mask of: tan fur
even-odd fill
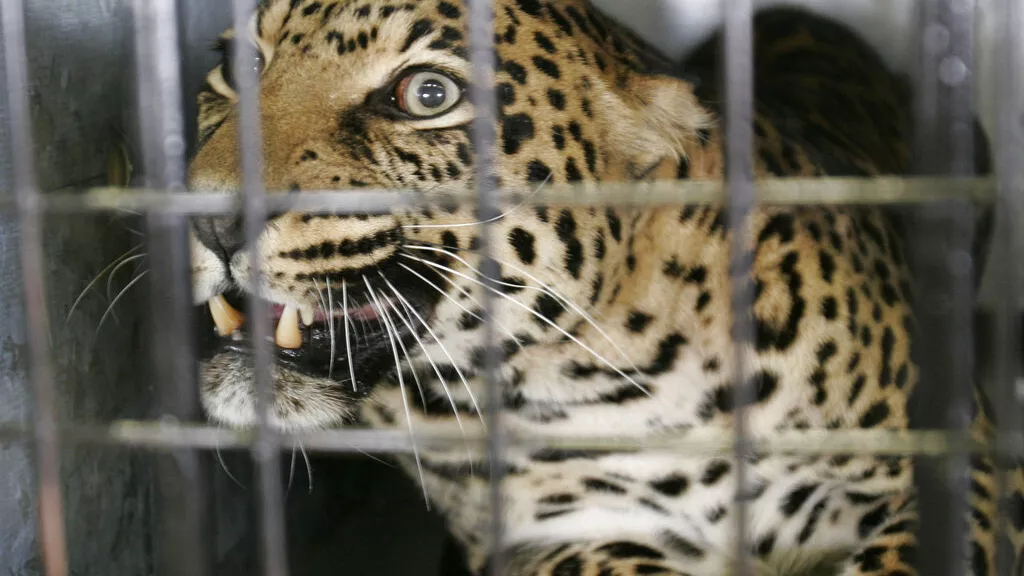
[[[496,298],[496,332],[508,356],[499,369],[506,404],[503,420],[513,433],[640,435],[733,426],[734,345],[742,348],[758,401],[749,411],[751,434],[766,437],[780,430],[907,426],[906,402],[919,376],[910,354],[912,316],[899,240],[885,214],[872,208],[778,207],[757,209],[749,221],[756,341],[733,343],[726,216],[718,205],[593,208],[577,206],[506,206],[503,216],[491,223],[502,285]],[[356,379],[369,398],[354,395],[347,365],[339,364],[331,375],[311,374],[284,364],[275,368],[276,424],[288,430],[357,425],[417,433],[482,431],[478,406],[486,398],[477,317],[485,293],[478,280],[477,221],[473,206],[442,207],[445,191],[471,188],[476,180],[468,128],[475,112],[465,99],[434,119],[409,118],[397,113],[382,90],[419,66],[468,82],[466,7],[462,1],[439,2],[269,0],[251,26],[266,61],[259,88],[266,187],[271,191],[379,188],[414,189],[439,205],[381,215],[283,214],[268,221],[259,249],[265,280],[258,293],[277,304],[338,309],[342,281],[359,305],[389,297],[400,263],[438,274],[436,288],[406,276],[396,292],[422,290],[438,299],[417,318],[398,303],[379,322],[393,331],[425,321],[431,329],[379,353],[380,372]],[[667,61],[580,0],[551,2],[496,1],[496,90],[500,104],[495,165],[503,187],[531,190],[541,183],[720,178],[724,167],[721,132],[710,90],[664,74]],[[736,489],[732,454],[718,458],[642,451],[599,456],[511,449],[503,460],[510,470],[504,485],[513,574],[722,574],[732,563],[731,504]],[[915,538],[899,522],[914,519],[910,462],[862,455],[850,458],[769,457],[750,463],[750,490],[764,493],[749,503],[756,564],[767,574],[837,562],[843,574],[911,573],[899,550]],[[828,173],[823,157],[840,172],[879,174],[905,170],[905,143],[884,135],[904,112],[883,71],[837,48],[829,54],[871,77],[880,117],[843,117],[831,132],[823,108],[836,100],[832,78],[788,78],[806,109],[796,130],[759,104],[756,172],[760,178]],[[399,458],[443,512],[475,571],[488,561],[489,483],[477,449],[457,446]],[[196,190],[233,190],[239,183],[236,98],[219,67],[200,98],[201,147],[189,169]],[[245,427],[253,421],[251,373],[239,353],[225,352],[203,362],[203,403],[214,420]],[[248,253],[240,251],[222,263],[210,236],[193,242],[196,301],[201,302],[235,284],[250,290]],[[795,51],[819,49],[817,37],[802,29],[767,46],[764,79],[790,73],[771,64]],[[460,373],[434,379],[439,364],[456,366]],[[992,502],[975,503],[986,514],[995,513]],[[881,573],[870,567],[881,546]],[[391,370],[392,354],[407,371]],[[991,566],[993,546],[981,544]]]

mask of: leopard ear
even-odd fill
[[[610,113],[608,127],[609,145],[618,150],[625,160],[638,164],[649,165],[661,157],[685,157],[692,144],[698,140],[701,131],[710,127],[713,121],[712,115],[700,103],[691,84],[682,80],[662,75],[633,74],[619,82],[620,90],[606,91]]]

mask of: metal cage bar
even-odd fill
[[[1018,226],[1024,188],[1024,171],[1019,163],[1024,154],[1024,118],[1015,118],[1015,106],[1024,101],[1020,80],[1024,69],[1024,39],[1021,32],[1024,26],[1024,8],[1019,0],[1005,0],[1000,3],[1002,28],[997,33],[1002,45],[996,56],[997,87],[994,143],[995,165],[998,187],[995,209],[1005,219],[1002,226],[997,225],[994,245],[1010,246],[1010,264],[993,267],[997,295],[993,312],[992,340],[995,348],[992,375],[996,387],[995,414],[999,430],[1017,433],[1024,429],[1016,384],[1021,375],[1021,315],[1019,297],[1022,285],[1016,265],[1021,238]],[[1013,511],[1009,499],[1005,498],[1012,471],[1002,467],[1015,460],[1002,455],[1007,445],[1001,434],[994,443],[997,472],[997,501],[1000,505],[994,528],[996,534],[1002,533]],[[996,560],[996,574],[1013,574],[1016,568],[1012,547],[1006,539],[1000,539]]]
[[[504,529],[502,486],[504,467],[503,458],[506,445],[501,419],[503,399],[498,378],[500,355],[495,339],[494,319],[495,309],[495,293],[500,273],[497,263],[491,258],[492,226],[491,221],[497,217],[497,176],[495,168],[495,124],[497,116],[497,100],[492,86],[496,65],[493,37],[493,13],[492,0],[468,0],[469,14],[470,56],[472,73],[469,96],[476,113],[472,126],[471,136],[474,153],[474,171],[478,204],[478,220],[482,222],[480,237],[481,270],[485,287],[483,294],[484,342],[485,358],[483,374],[487,392],[486,410],[488,434],[487,448],[490,484],[490,505],[492,554],[487,566],[493,576],[500,576],[504,573],[505,561],[503,551]]]
[[[34,394],[34,436],[38,483],[38,517],[44,569],[47,576],[67,576],[68,560],[60,469],[60,449],[58,433],[57,391],[51,359],[42,218],[39,208],[39,191],[36,176],[29,96],[27,48],[25,34],[25,4],[23,0],[3,0],[0,4],[5,62],[5,79],[14,188],[17,202],[21,237],[20,259],[26,314],[29,351],[29,374]]]
[[[897,432],[865,429],[834,430],[804,430],[793,433],[780,432],[768,437],[751,437],[749,443],[750,451],[758,454],[777,453],[808,455],[825,455],[848,452],[876,455],[921,455],[936,456],[948,453],[991,454],[1006,458],[1024,458],[1024,432],[997,433],[996,438],[1002,448],[995,452],[987,444],[964,438],[962,433],[939,430],[910,430]],[[108,426],[94,425],[65,426],[60,429],[60,440],[69,445],[110,446],[131,446],[160,450],[191,446],[208,450],[219,449],[251,448],[256,438],[253,432],[218,427],[162,422],[121,420]],[[535,434],[510,436],[509,441],[522,448],[555,448],[599,451],[603,450],[642,449],[681,451],[695,454],[714,455],[734,448],[735,433],[706,431],[696,435],[685,432],[653,436]],[[310,451],[329,453],[412,453],[412,445],[408,433],[370,429],[338,430],[280,435],[280,440],[288,446],[299,442]],[[445,448],[453,444],[465,442],[484,444],[488,439],[488,435],[434,434],[418,436],[418,446]],[[24,440],[32,435],[23,426],[0,424],[0,442]]]
[[[749,311],[753,308],[753,284],[748,280],[754,255],[749,247],[748,220],[756,205],[754,178],[754,142],[753,138],[754,92],[753,3],[749,0],[724,0],[725,15],[723,76],[725,83],[725,181],[728,192],[727,206],[728,214],[727,223],[731,240],[729,273],[731,290],[733,353],[733,377],[735,440],[733,450],[736,458],[735,517],[735,535],[736,575],[752,576],[746,501],[744,497],[750,451],[745,407],[753,402],[754,389],[747,385],[745,356],[754,333]]]
[[[801,204],[839,205],[876,205],[931,204],[956,199],[983,202],[993,202],[998,182],[992,177],[906,177],[881,176],[868,178],[859,177],[779,178],[757,182],[754,192],[758,205],[779,206]],[[169,194],[162,190],[138,189],[127,195],[119,188],[91,188],[76,192],[61,191],[48,193],[39,198],[39,210],[46,213],[65,214],[126,210],[198,215],[223,215],[237,212],[237,195],[221,192],[194,194]],[[543,189],[531,191],[531,202],[571,204],[585,206],[639,206],[673,203],[717,203],[722,201],[727,184],[717,181],[661,181],[648,182],[605,182],[597,184],[549,184]],[[272,195],[266,198],[267,209],[272,212],[293,210],[307,212],[334,210],[339,213],[377,212],[398,208],[413,208],[425,205],[425,199],[412,191],[372,191],[356,190],[304,190],[302,194]],[[478,193],[449,194],[452,200],[478,201]],[[510,201],[523,198],[525,190],[502,188]],[[17,205],[0,199],[0,210],[14,209]]]
[[[234,73],[238,89],[238,133],[241,165],[242,215],[245,245],[249,253],[249,290],[247,299],[256,397],[257,438],[252,448],[252,455],[256,464],[258,485],[263,572],[268,576],[287,576],[288,571],[280,465],[280,446],[277,431],[271,426],[274,415],[274,401],[271,376],[272,350],[270,346],[272,335],[268,305],[261,297],[263,290],[263,277],[258,255],[258,242],[268,213],[263,179],[262,138],[258,72],[253,64],[257,56],[255,44],[249,41],[255,30],[254,11],[257,3],[253,0],[233,0],[233,26],[237,41],[233,42]]]
[[[158,385],[160,415],[185,421],[197,420],[202,416],[198,395],[195,342],[192,337],[193,313],[191,298],[188,223],[184,215],[161,212],[146,212],[150,301],[157,304],[146,317],[150,326],[153,375]],[[133,7],[136,41],[136,71],[144,173],[147,186],[164,190],[164,194],[180,193],[185,189],[185,138],[181,96],[181,64],[179,54],[177,22],[177,4],[175,0],[135,0]],[[210,507],[208,455],[190,447],[183,447],[156,460],[157,482],[161,505],[157,512],[162,530],[157,549],[160,572],[184,576],[205,576],[212,565],[212,548],[209,544]]]
[[[921,289],[915,299],[920,359],[921,387],[928,390],[927,407],[918,399],[910,418],[929,428],[944,428],[953,433],[967,434],[971,423],[973,353],[973,267],[971,244],[974,234],[971,204],[956,200],[916,208],[910,219],[915,226],[910,248],[911,261]],[[920,4],[919,63],[915,86],[914,173],[970,177],[976,171],[973,113],[974,0],[934,0]],[[963,454],[950,454],[935,458],[920,458],[914,464],[918,488],[919,550],[944,551],[917,555],[921,574],[958,576],[967,573],[970,551],[967,545],[969,458]]]

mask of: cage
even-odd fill
[[[415,481],[377,458],[456,441],[360,429],[281,434],[263,417],[253,432],[207,425],[199,408],[188,272],[187,217],[239,211],[250,239],[266,214],[287,210],[359,212],[390,208],[412,200],[397,192],[352,190],[278,196],[264,192],[258,170],[260,130],[251,72],[240,66],[241,161],[246,171],[240,206],[229,196],[188,194],[184,166],[198,145],[195,98],[217,58],[208,48],[222,30],[247,21],[256,1],[150,0],[1,0],[4,95],[0,102],[0,269],[2,276],[0,451],[0,568],[13,575],[226,574],[458,574],[463,560],[451,552],[441,518],[426,510]],[[918,177],[757,181],[752,176],[752,18],[755,11],[781,2],[610,0],[596,4],[679,60],[721,28],[726,164],[722,185],[637,186],[596,192],[552,191],[548,201],[612,206],[623,189],[639,204],[725,199],[732,227],[760,203],[880,204],[906,206],[924,285],[922,374],[930,381],[920,429],[894,438],[828,429],[808,438],[750,438],[741,415],[734,434],[704,440],[683,434],[639,440],[620,437],[513,437],[503,434],[497,403],[484,406],[490,433],[473,439],[492,454],[511,444],[597,450],[639,446],[730,453],[779,450],[811,455],[846,451],[914,455],[920,470],[921,542],[920,574],[960,574],[971,553],[962,537],[969,453],[988,449],[1007,459],[1021,456],[1020,399],[1021,240],[1016,228],[1024,195],[1024,8],[1018,0],[919,0],[903,2],[803,2],[852,26],[881,50],[888,63],[914,74]],[[966,439],[967,381],[978,377],[993,399],[1000,426],[995,446],[979,447]],[[996,206],[996,221],[978,301],[971,284],[973,225],[963,209],[969,199]],[[468,0],[474,80],[484,78],[494,63],[487,0]],[[472,131],[478,150],[493,149],[494,93],[470,90],[480,116]],[[993,173],[975,177],[970,161],[982,144],[963,131],[978,112],[992,151]],[[485,176],[466,201],[479,204],[482,215],[494,214],[499,192]],[[260,402],[268,401],[270,351],[254,351]],[[1007,550],[1001,549],[996,574],[1018,573]],[[482,153],[475,170],[486,176],[494,151]],[[497,386],[494,355],[484,365],[489,385]],[[501,482],[494,482],[490,505],[501,511]],[[751,307],[750,295],[737,290],[736,311]],[[504,526],[497,520],[485,528],[500,541]],[[254,321],[256,343],[273,328]],[[490,340],[499,329],[484,312]],[[750,263],[734,256],[737,273]],[[130,184],[137,188],[127,194],[113,188]],[[739,321],[739,335],[753,328]]]

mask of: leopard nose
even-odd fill
[[[241,216],[236,215],[229,216],[203,217],[196,217],[191,220],[197,238],[204,246],[216,254],[226,265],[230,265],[231,259],[244,245],[245,239]]]

